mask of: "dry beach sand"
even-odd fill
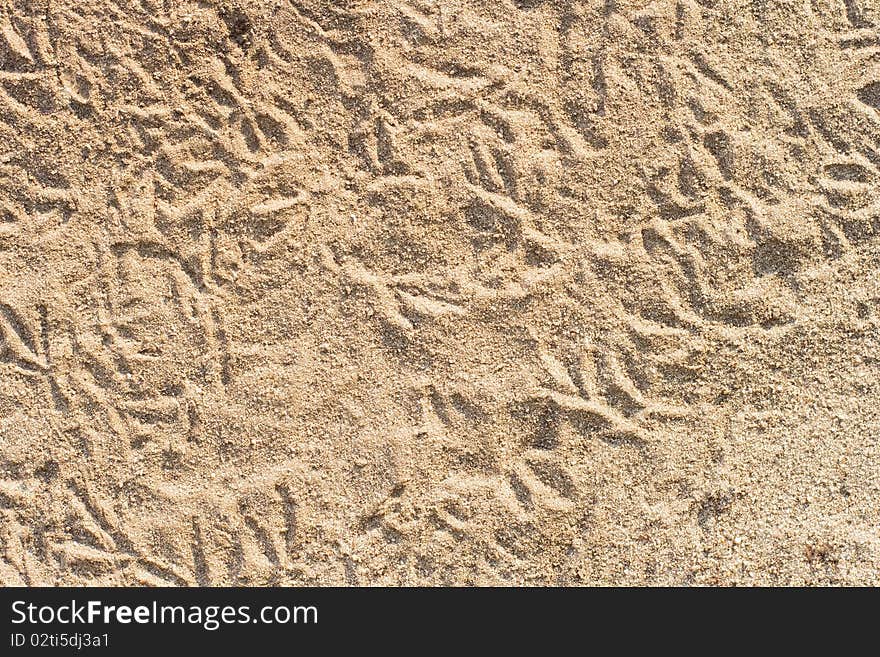
[[[4,0],[0,17],[0,582],[7,585],[326,585],[612,584],[693,585],[880,584],[880,2],[870,0]]]

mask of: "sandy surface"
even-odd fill
[[[347,0],[165,0],[2,0],[0,18],[0,582],[7,584],[879,584],[880,565],[880,5],[874,0]]]

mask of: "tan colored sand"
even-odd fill
[[[405,0],[331,2],[324,0],[2,0],[0,41],[0,581],[9,584],[880,584],[880,7],[875,0]]]

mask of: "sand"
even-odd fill
[[[880,579],[880,6],[875,0],[198,0],[3,0],[0,16],[0,583],[12,585],[878,585]]]

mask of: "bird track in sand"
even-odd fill
[[[669,0],[651,2],[242,2],[6,2],[0,16],[0,350],[2,581],[31,583],[416,583],[624,581],[597,554],[608,544],[643,570],[630,581],[693,582],[688,559],[658,573],[648,546],[691,546],[712,519],[733,513],[739,503],[719,452],[733,424],[752,422],[727,354],[771,377],[767,354],[802,339],[816,322],[812,282],[875,250],[880,212],[880,34],[877,10],[862,0],[804,2]],[[860,305],[850,329],[873,320],[878,299],[852,287]]]

